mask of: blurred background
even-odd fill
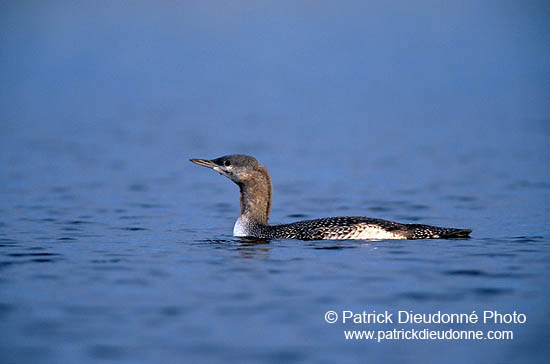
[[[503,356],[526,359],[548,321],[548,261],[542,258],[549,248],[550,184],[550,4],[546,1],[155,1],[28,1],[0,1],[0,225],[4,279],[0,283],[0,314],[5,324],[0,352],[7,362],[112,359],[136,360],[135,354],[155,360],[181,357],[267,361],[321,360],[321,349],[330,347],[333,360],[354,362],[368,354],[377,359],[415,353],[420,359],[433,360],[425,346],[345,346],[338,330],[324,327],[320,316],[326,309],[366,303],[371,299],[335,281],[328,292],[319,282],[330,283],[348,258],[346,282],[374,293],[381,309],[391,309],[395,302],[424,311],[456,303],[455,312],[470,312],[478,301],[529,310],[529,315],[542,318],[512,347],[484,346],[486,361]],[[316,249],[290,242],[275,242],[261,250],[250,247],[253,259],[244,262],[240,243],[229,236],[238,211],[238,190],[231,183],[188,162],[188,157],[213,158],[232,153],[252,154],[269,168],[274,182],[273,223],[335,215],[365,215],[402,221],[473,228],[473,240],[455,254],[430,245],[390,245],[419,256],[416,261],[394,261],[388,245],[354,250],[352,257]],[[263,312],[248,324],[232,310],[218,310],[220,301],[242,305],[240,291]],[[365,282],[365,261],[381,260],[367,273],[390,280],[383,287]],[[331,340],[314,335],[302,349],[285,341],[313,332],[328,332]],[[450,277],[457,285],[450,287],[436,262],[457,266]],[[199,331],[200,320],[217,314],[226,321]],[[457,355],[469,355],[471,345],[463,344],[444,349]],[[251,329],[259,323],[272,328],[267,339]],[[194,341],[174,340],[183,330],[197,333]],[[274,284],[293,281],[301,297]],[[279,258],[275,272],[263,267],[270,255]],[[312,283],[307,273],[334,267]],[[151,338],[134,334],[148,331],[152,322],[159,328]],[[278,312],[260,302],[279,301]],[[178,323],[166,329],[164,317],[169,316]],[[291,269],[295,257],[306,271]],[[311,313],[300,320],[287,313]]]
[[[408,148],[402,144],[429,146],[433,138],[460,145],[460,141],[476,138],[489,144],[500,142],[496,130],[514,124],[533,125],[549,118],[549,8],[545,1],[422,1],[418,2],[350,1],[342,4],[328,1],[183,1],[179,2],[103,1],[2,2],[1,17],[2,70],[1,99],[3,139],[22,130],[48,140],[65,143],[75,139],[112,138],[113,142],[125,137],[142,137],[143,149],[159,140],[164,147],[147,150],[148,157],[165,160],[177,151],[182,158],[188,151],[219,155],[218,143],[230,143],[231,149],[260,153],[266,149],[291,150],[291,155],[310,144],[320,144],[338,155],[339,143],[354,146],[358,153],[372,152],[381,147]]]

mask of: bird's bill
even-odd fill
[[[218,166],[217,164],[210,160],[198,159],[191,158],[190,161],[201,166],[202,166],[206,167],[214,169],[213,168]]]

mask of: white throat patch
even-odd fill
[[[245,237],[250,235],[247,232],[247,225],[243,218],[240,215],[234,226],[233,232],[233,236],[238,237]]]

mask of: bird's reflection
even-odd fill
[[[270,244],[270,240],[268,239],[263,239],[252,237],[239,237],[234,239],[240,242],[242,246],[252,246],[259,245]]]
[[[239,242],[240,245],[237,249],[243,258],[250,259],[259,259],[257,258],[265,259],[269,257],[269,253],[270,249],[269,245],[271,240],[266,239],[262,239],[251,237],[239,237],[234,239]]]

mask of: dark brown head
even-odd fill
[[[270,212],[272,191],[271,180],[267,169],[253,157],[245,155],[236,154],[220,157],[212,160],[196,159],[190,159],[191,162],[210,168],[225,176],[240,186],[241,194],[241,215],[250,215],[253,220],[266,224]]]

